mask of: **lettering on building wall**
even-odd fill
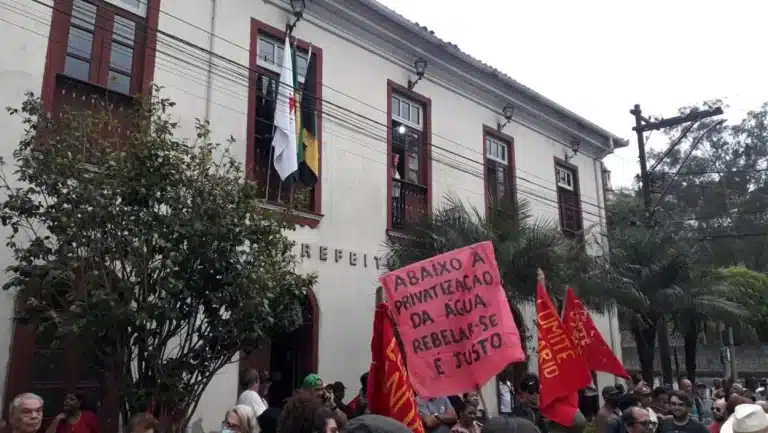
[[[316,259],[325,262],[332,261],[335,263],[343,263],[353,267],[359,266],[364,268],[373,267],[378,270],[382,269],[385,264],[383,258],[365,253],[360,253],[353,251],[346,251],[342,249],[335,248],[331,249],[326,246],[319,246],[314,249],[310,243],[302,243],[300,246],[301,251],[300,256],[303,259],[315,260]]]

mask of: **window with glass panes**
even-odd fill
[[[392,94],[392,109],[392,152],[400,156],[396,170],[400,179],[416,184],[422,185],[425,183],[423,165],[425,144],[423,140],[423,105],[412,101],[400,95]]]
[[[578,190],[578,178],[576,170],[559,164],[557,164],[555,168],[557,194],[561,228],[563,233],[566,237],[573,238],[581,236],[583,228],[581,205]]]
[[[284,42],[263,35],[259,35],[258,48],[258,66],[274,72],[279,75],[281,70],[284,51]],[[302,50],[297,50],[296,59],[298,75],[298,80],[300,83],[304,82],[306,72],[308,64],[308,53]]]
[[[253,175],[259,189],[259,193],[267,202],[275,204],[290,203],[301,210],[312,211],[317,208],[314,195],[314,187],[308,187],[298,182],[289,187],[281,180],[274,167],[272,142],[274,135],[274,124],[275,104],[283,58],[285,53],[284,40],[260,32],[256,44],[257,55],[256,64],[256,79],[251,83],[256,92],[256,98],[254,136],[255,163],[253,169]],[[296,57],[298,79],[300,84],[304,83],[308,65],[308,51],[299,47]],[[300,111],[297,116],[301,115]]]
[[[492,136],[486,135],[485,139],[486,159],[486,182],[489,206],[493,208],[499,208],[503,207],[507,204],[512,203],[514,199],[513,182],[511,178],[511,147],[509,143]]]
[[[73,0],[62,4],[71,4],[71,19],[69,25],[67,39],[67,52],[62,73],[66,76],[108,88],[124,94],[133,94],[141,92],[143,67],[145,62],[146,22],[147,5],[145,0]]]

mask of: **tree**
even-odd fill
[[[672,383],[671,351],[669,340],[669,323],[683,335],[685,344],[686,368],[690,377],[695,377],[695,358],[698,336],[708,323],[735,323],[744,317],[744,304],[732,296],[734,288],[725,274],[709,265],[704,258],[708,253],[708,249],[674,224],[659,223],[649,227],[645,225],[638,191],[626,190],[617,192],[609,210],[609,238],[611,266],[632,284],[608,289],[615,293],[622,317],[629,326],[638,351],[642,375],[648,381],[653,380],[653,368],[655,353],[655,343],[658,338],[664,383]]]
[[[765,225],[768,220],[768,104],[750,112],[738,123],[719,126],[702,135],[717,119],[708,119],[698,122],[675,149],[660,163],[652,178],[655,203],[658,199],[658,193],[666,188],[667,192],[659,203],[656,218],[681,230],[699,237],[709,245],[709,252],[702,258],[715,265],[725,267],[743,265],[758,272],[768,270],[768,248]],[[653,151],[649,153],[649,160],[660,160],[660,151]],[[681,134],[682,126],[668,131],[671,138]],[[702,104],[708,107],[722,105],[722,101],[709,101]],[[692,107],[680,108],[681,113],[688,113]],[[672,176],[679,167],[681,173],[676,177]]]
[[[670,317],[675,328],[683,337],[686,373],[688,378],[694,384],[696,380],[696,358],[699,336],[709,327],[721,328],[717,325],[739,326],[740,322],[748,317],[745,300],[734,295],[740,288],[732,284],[728,274],[723,269],[716,269],[706,265],[693,265],[687,283],[669,288],[664,295],[669,301]]]
[[[241,165],[230,155],[229,144],[212,143],[208,123],[198,122],[196,139],[191,143],[174,137],[178,125],[170,120],[171,101],[160,97],[156,88],[152,99],[140,101],[128,120],[131,128],[120,128],[107,111],[77,112],[64,109],[60,115],[48,116],[32,94],[13,114],[20,115],[27,130],[14,153],[16,180],[3,173],[4,200],[0,204],[1,222],[13,230],[8,243],[16,262],[7,269],[12,276],[3,289],[18,290],[26,306],[21,320],[38,328],[38,338],[51,345],[75,340],[90,365],[117,379],[123,420],[152,406],[169,432],[183,432],[204,390],[217,372],[234,359],[241,349],[255,346],[271,333],[296,328],[302,321],[302,302],[316,278],[295,273],[294,243],[283,234],[292,227],[278,217],[268,215],[260,208],[255,186],[245,180]]]
[[[537,281],[537,268],[541,268],[547,276],[547,284],[554,294],[561,296],[566,285],[585,280],[592,275],[586,271],[591,267],[591,260],[581,244],[572,242],[563,237],[557,225],[550,219],[532,217],[527,201],[520,201],[517,206],[492,212],[487,217],[476,208],[467,206],[456,198],[448,198],[445,205],[417,224],[406,229],[401,235],[390,237],[387,242],[387,259],[391,269],[396,269],[452,250],[488,240],[492,241],[504,287],[517,326],[521,334],[522,341],[527,342],[530,337],[519,304],[534,301]],[[592,306],[601,306],[593,296],[584,299]]]
[[[739,303],[745,306],[745,317],[736,328],[743,334],[751,331],[760,342],[768,341],[768,276],[760,272],[753,271],[744,267],[730,267],[721,270],[728,284],[732,289],[728,294],[728,300]]]

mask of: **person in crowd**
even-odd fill
[[[757,378],[753,376],[751,376],[745,379],[745,389],[751,393],[755,393],[759,387],[759,382]]]
[[[12,433],[37,433],[42,425],[43,415],[44,400],[39,396],[32,393],[24,393],[14,398],[10,404],[9,408],[8,421],[10,424]]]
[[[499,413],[503,416],[512,416],[514,403],[514,388],[510,379],[511,374],[510,374],[508,369],[504,369],[497,377],[499,396]]]
[[[756,404],[762,408],[767,414],[768,412],[768,402],[762,400],[758,400],[758,401],[754,403]]]
[[[661,416],[665,416],[669,415],[668,408],[668,390],[663,387],[659,386],[654,388],[652,392],[652,400],[650,406],[654,411],[657,415],[657,417]]]
[[[642,383],[635,388],[633,392],[639,403],[639,406],[645,409],[649,415],[651,431],[655,431],[659,423],[659,419],[656,413],[651,406],[652,402],[652,392],[648,385],[644,383]]]
[[[145,412],[133,416],[129,422],[125,430],[128,433],[161,433],[159,421],[150,413]]]
[[[241,384],[244,390],[240,395],[237,401],[237,405],[242,405],[249,406],[252,410],[256,417],[260,417],[268,408],[268,404],[263,396],[259,392],[261,389],[261,376],[258,370],[254,369],[247,369],[243,375]]]
[[[719,433],[722,425],[726,419],[727,405],[725,399],[719,399],[714,401],[712,408],[712,413],[713,421],[708,427],[709,433]]]
[[[347,408],[343,401],[345,397],[346,386],[340,381],[336,381],[330,385],[330,389],[332,393],[336,407],[338,408],[346,414],[347,412]]]
[[[457,423],[451,428],[451,432],[456,433],[481,433],[482,425],[477,420],[477,406],[472,401],[466,400],[462,400],[457,403],[458,407],[454,407],[457,413]]]
[[[624,394],[615,386],[608,385],[603,388],[601,394],[604,401],[603,405],[599,410],[595,418],[595,425],[597,433],[605,431],[607,425],[613,420],[617,420],[621,413],[618,409],[618,404],[619,398]]]
[[[538,376],[532,373],[528,373],[522,377],[518,386],[518,391],[515,395],[515,401],[513,411],[514,416],[527,419],[532,422],[544,433],[549,433],[546,421],[539,411],[540,395],[540,384]]]
[[[270,374],[266,371],[261,371],[259,374],[259,387],[258,392],[259,394],[267,405],[269,408],[269,392],[272,382]]]
[[[399,421],[389,417],[373,414],[364,414],[350,420],[344,431],[346,433],[413,433],[410,429]]]
[[[699,419],[706,427],[713,423],[713,415],[712,411],[714,400],[708,396],[707,386],[703,383],[699,382],[697,385],[697,396],[699,404]]]
[[[716,398],[715,395],[716,392],[723,389],[723,380],[720,378],[716,378],[713,380],[713,384],[711,390],[710,389],[710,394],[713,399]]]
[[[355,398],[352,399],[346,407],[346,414],[350,419],[367,413],[368,407],[367,392],[369,372],[364,372],[360,377],[360,390]]]
[[[691,411],[691,416],[696,420],[700,420],[700,406],[701,408],[700,400],[697,394],[695,394],[693,389],[693,385],[691,381],[685,378],[681,378],[678,382],[678,389],[682,392],[688,394],[693,402],[693,405]]]
[[[277,429],[277,433],[315,433],[315,427],[317,417],[323,409],[328,409],[311,389],[304,388],[296,391],[287,401],[278,420]],[[338,430],[338,423],[335,428]]]
[[[663,421],[658,429],[659,433],[708,433],[707,428],[692,416],[691,412],[694,405],[693,400],[690,394],[678,390],[670,392],[669,397],[669,407],[672,418]]]
[[[745,391],[744,387],[739,383],[733,383],[730,388],[730,392],[731,394],[744,395]]]
[[[251,406],[238,404],[226,412],[225,417],[222,423],[221,433],[258,433],[259,429],[255,414]]]
[[[724,423],[721,428],[721,433],[755,433],[768,431],[768,415],[759,405],[753,404],[742,404],[737,407],[733,416]]]
[[[596,388],[592,386],[585,387],[579,391],[579,409],[584,415],[587,421],[593,422],[600,408],[599,399]]]
[[[540,429],[532,422],[525,418],[506,416],[497,416],[489,419],[483,427],[482,433],[541,433]]]
[[[416,398],[419,414],[423,422],[426,433],[445,433],[449,432],[457,420],[457,413],[447,397],[425,398],[416,396]]]
[[[331,410],[335,414],[335,418],[340,427],[344,425],[348,419],[346,414],[336,404],[332,392],[325,388],[322,378],[317,374],[313,373],[306,376],[302,383],[302,388],[306,391],[313,393],[319,400],[323,406]]]
[[[84,397],[82,395],[73,393],[66,393],[63,404],[63,412],[58,414],[52,421],[45,433],[100,433],[100,422],[96,414],[83,408]]]
[[[652,421],[650,420],[650,416],[647,410],[639,406],[635,406],[626,409],[621,413],[620,422],[623,428],[620,430],[629,433],[651,433],[654,431],[652,427]]]
[[[471,392],[463,394],[463,400],[469,401],[475,405],[476,409],[476,420],[482,424],[487,420],[487,414],[485,410],[480,408],[482,401],[480,394],[476,391]]]
[[[726,418],[732,416],[735,411],[736,407],[746,404],[752,404],[751,399],[741,395],[734,393],[733,392],[726,402]]]

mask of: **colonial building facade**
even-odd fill
[[[301,375],[317,370],[326,381],[344,381],[351,395],[359,390],[358,376],[368,368],[371,325],[377,276],[385,270],[383,242],[454,196],[484,211],[526,199],[537,216],[551,218],[569,238],[605,231],[605,200],[602,158],[627,143],[465,53],[457,47],[374,1],[316,0],[309,2],[280,0],[31,0],[0,8],[5,49],[0,52],[4,85],[0,91],[0,104],[19,105],[26,90],[41,94],[50,109],[83,101],[95,93],[123,102],[157,82],[165,96],[175,100],[181,135],[193,137],[195,119],[209,119],[217,139],[234,136],[249,179],[261,184],[266,206],[278,208],[285,202],[297,203],[297,231],[288,234],[296,240],[304,271],[318,273],[319,280],[308,301],[312,322],[224,369],[205,392],[192,423],[206,431],[214,431],[237,396],[239,369],[252,366],[273,371],[277,394],[287,393]],[[270,161],[274,99],[287,29],[296,45],[300,82],[310,79],[317,83],[316,113],[319,154],[318,182],[311,187],[284,189]],[[81,368],[75,354],[55,353],[35,345],[32,331],[13,326],[14,294],[1,293],[0,312],[0,382],[6,401],[18,392],[37,391],[53,405],[60,405],[64,390],[74,388],[98,395],[109,412],[110,390]],[[15,119],[0,116],[0,125],[8,138],[0,153],[8,159],[23,128]],[[615,315],[597,316],[601,331],[620,356],[621,345]],[[495,384],[484,387],[487,402],[495,407]],[[10,252],[0,253],[0,266],[9,265]],[[314,56],[316,68],[307,76],[307,62]],[[599,386],[614,379],[600,375]]]

